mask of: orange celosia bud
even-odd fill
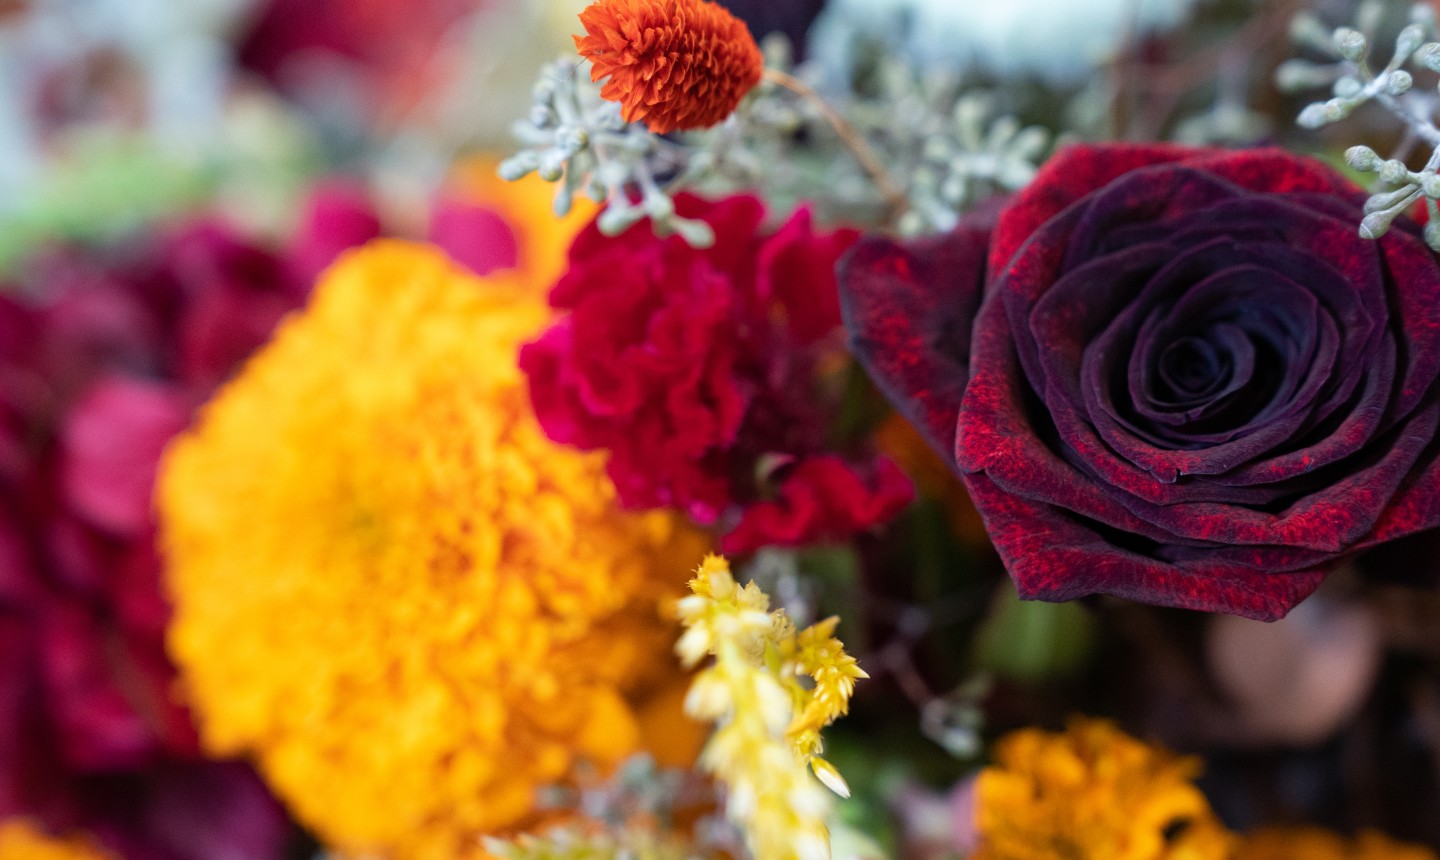
[[[745,24],[719,5],[701,0],[598,0],[579,15],[588,35],[574,37],[579,54],[592,62],[592,81],[608,77],[600,92],[604,98],[621,103],[626,122],[642,121],[656,134],[714,126],[732,113],[745,94],[759,83],[763,70],[763,56]]]

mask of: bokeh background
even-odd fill
[[[494,174],[542,64],[572,52],[581,0],[0,0],[0,819],[17,810],[95,833],[135,858],[187,860],[314,855],[246,767],[203,762],[187,714],[175,703],[163,641],[166,618],[149,501],[156,461],[168,440],[306,292],[338,252],[381,234],[431,239],[478,272],[533,254],[507,225],[549,223],[548,188],[504,188]],[[1108,603],[1089,608],[1022,605],[1005,595],[1003,573],[957,487],[939,476],[886,541],[860,544],[858,577],[876,598],[855,637],[875,678],[834,751],[873,808],[908,808],[917,853],[937,815],[948,830],[953,798],[934,787],[956,782],[974,760],[979,701],[994,729],[1062,722],[1073,711],[1116,713],[1151,736],[1207,757],[1206,790],[1233,827],[1288,820],[1377,828],[1440,847],[1440,605],[1432,592],[1376,585],[1388,574],[1440,578],[1434,546],[1413,543],[1370,558],[1370,579],[1348,572],[1277,625]],[[1386,153],[1400,143],[1395,125],[1361,118],[1341,132],[1297,135],[1292,120],[1304,100],[1275,90],[1273,71],[1297,50],[1284,39],[1292,14],[1305,5],[1332,22],[1352,20],[1356,4],[1342,0],[829,0],[723,0],[761,35],[779,31],[831,84],[850,79],[880,49],[908,58],[926,72],[963,74],[996,94],[1007,110],[1066,139],[1162,139],[1225,144],[1278,143],[1338,162],[1343,146],[1364,142]],[[939,540],[954,564],[927,568],[908,552],[931,551]],[[883,756],[922,762],[913,774],[884,773]],[[913,472],[944,472],[917,452]]]

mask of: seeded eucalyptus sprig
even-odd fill
[[[693,246],[704,247],[715,241],[709,225],[677,216],[672,195],[688,189],[720,193],[762,187],[773,201],[811,200],[823,214],[890,227],[907,236],[950,229],[971,205],[996,192],[1013,191],[1028,183],[1051,145],[1051,134],[995,110],[995,98],[960,86],[960,81],[924,77],[894,58],[884,59],[860,89],[816,91],[806,68],[790,69],[788,46],[773,39],[766,44],[766,77],[727,120],[712,129],[659,136],[638,123],[623,122],[620,105],[602,99],[584,60],[561,60],[545,68],[536,86],[530,115],[514,127],[523,149],[500,165],[501,176],[512,181],[534,172],[557,185],[555,208],[560,215],[569,211],[577,194],[584,194],[605,206],[597,224],[602,232],[614,236],[648,216],[659,234],[679,234]]]
[[[650,132],[641,124],[623,122],[620,105],[600,98],[598,86],[591,84],[583,61],[561,60],[546,66],[535,86],[530,116],[515,125],[514,132],[525,148],[500,164],[500,177],[513,182],[533,172],[558,186],[554,207],[557,215],[568,215],[577,194],[583,193],[605,206],[597,225],[606,235],[616,235],[648,216],[661,236],[676,232],[694,247],[709,247],[715,237],[705,222],[681,218],[676,213],[670,190],[684,183],[685,174],[703,166],[704,160],[684,146]],[[678,173],[664,188],[656,177]],[[631,189],[639,190],[638,202]]]
[[[1433,148],[1422,170],[1413,171],[1399,158],[1384,159],[1367,146],[1352,146],[1346,153],[1346,162],[1356,170],[1376,174],[1380,189],[1367,200],[1359,230],[1361,237],[1374,240],[1384,235],[1399,215],[1423,199],[1430,219],[1424,237],[1432,249],[1440,250],[1440,129],[1435,124],[1436,96],[1415,91],[1414,71],[1440,72],[1440,42],[1434,41],[1435,15],[1428,5],[1418,4],[1412,8],[1411,22],[1398,33],[1390,60],[1376,72],[1369,59],[1383,4],[1369,0],[1360,6],[1354,27],[1340,27],[1329,34],[1315,16],[1303,12],[1292,23],[1292,38],[1332,59],[1324,64],[1301,59],[1289,60],[1277,70],[1277,85],[1292,90],[1330,84],[1333,97],[1305,106],[1296,120],[1301,127],[1314,129],[1346,119],[1358,107],[1373,100],[1405,123],[1408,133]]]

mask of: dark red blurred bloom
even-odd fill
[[[254,245],[222,226],[203,222],[147,239],[123,252],[62,249],[32,260],[19,284],[0,293],[0,694],[0,817],[36,816],[58,830],[87,829],[128,859],[179,860],[279,857],[289,832],[283,814],[248,767],[202,761],[189,716],[173,697],[174,674],[163,649],[168,607],[162,597],[150,499],[157,460],[170,438],[188,423],[192,411],[263,341],[283,314],[303,302],[312,272],[340,248],[375,236],[379,224],[326,191],[314,201],[306,227],[283,256]]]
[[[1225,152],[1174,147],[1106,145],[1064,149],[1004,210],[995,226],[971,222],[952,235],[907,246],[874,239],[856,249],[841,280],[855,349],[896,403],[954,457],[1022,596],[1059,600],[1100,592],[1168,605],[1274,619],[1309,595],[1335,563],[1370,546],[1440,525],[1440,468],[1435,434],[1440,421],[1440,266],[1409,223],[1375,243],[1357,237],[1363,193],[1318,162],[1274,150]]]
[[[573,243],[569,269],[551,293],[552,305],[570,312],[520,355],[538,418],[550,437],[562,443],[609,451],[608,467],[623,503],[632,508],[674,507],[707,525],[760,502],[734,546],[749,549],[769,543],[792,545],[843,537],[894,516],[898,495],[893,466],[853,465],[825,454],[836,405],[824,390],[820,364],[835,353],[839,320],[833,264],[855,238],[855,232],[815,233],[808,210],[801,210],[772,235],[760,230],[765,209],[757,199],[743,196],[712,202],[684,196],[677,201],[680,214],[709,222],[718,239],[712,249],[696,250],[679,237],[657,238],[647,223],[608,239],[592,224]],[[848,494],[815,505],[815,491],[843,484]],[[862,480],[859,473],[877,470],[884,480]]]
[[[415,105],[446,71],[435,67],[445,33],[465,15],[485,5],[486,0],[266,0],[251,27],[240,39],[239,58],[242,65],[266,77],[280,89],[305,100],[334,99],[338,86],[357,103],[380,115],[399,116]]]

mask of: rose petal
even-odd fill
[[[953,457],[955,427],[968,374],[972,324],[980,303],[985,275],[985,255],[990,236],[990,223],[966,221],[948,235],[903,244],[886,239],[870,238],[861,241],[841,262],[839,283],[842,308],[853,351],[876,383],[948,461]]]
[[[1172,563],[1118,546],[1061,509],[1032,502],[999,489],[984,474],[974,473],[963,476],[1022,598],[1061,601],[1097,594],[1108,594],[1162,606],[1229,613],[1259,620],[1279,619],[1320,585],[1329,566],[1283,574],[1243,567],[1230,562],[1187,561]]]
[[[1072,204],[1130,171],[1153,165],[1183,160],[1208,151],[1166,144],[1115,144],[1101,147],[1077,145],[1062,147],[1047,160],[1031,183],[1016,195],[1001,215],[995,227],[995,237],[990,249],[988,267],[991,272],[1003,272],[1014,255],[1037,230]]]

